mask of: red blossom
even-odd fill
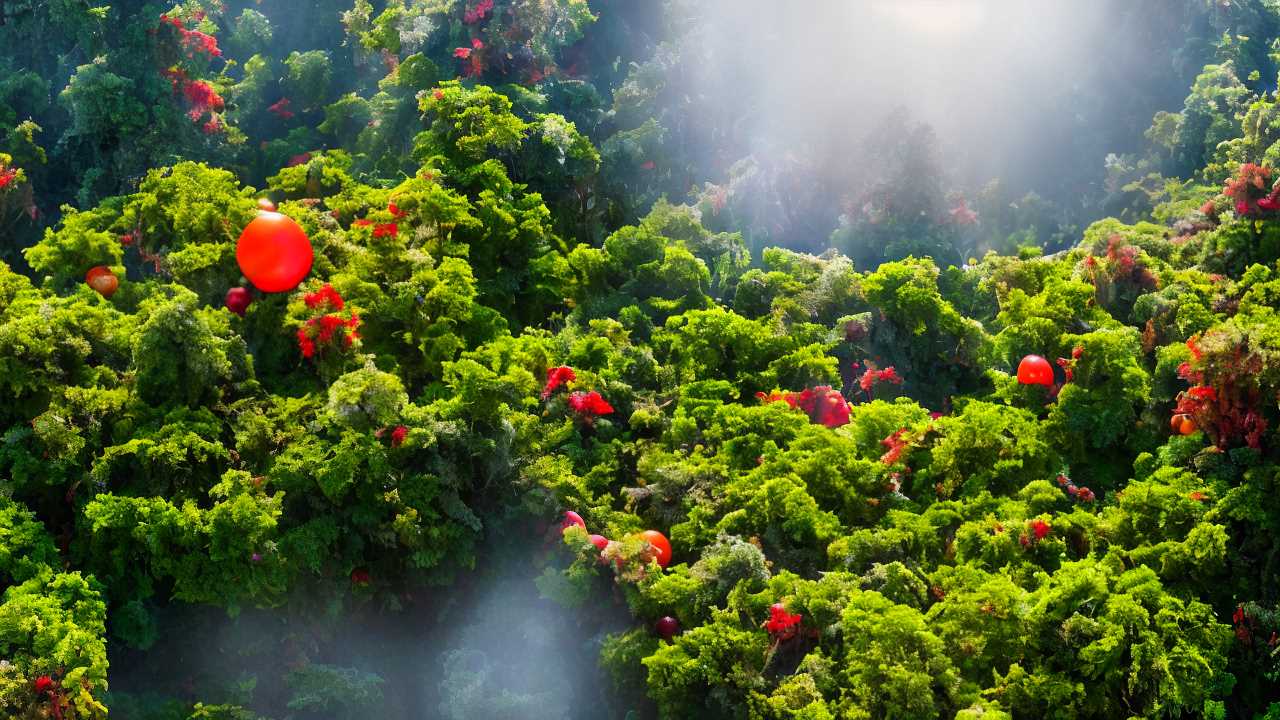
[[[294,167],[308,163],[311,159],[313,155],[309,152],[305,152],[300,154],[292,156],[287,163],[285,167]]]
[[[963,226],[978,224],[978,213],[969,208],[965,200],[961,198],[956,206],[949,211],[952,224]]]
[[[492,11],[495,0],[481,0],[472,8],[466,9],[464,13],[464,23],[469,24],[476,24],[484,20],[488,13]]]
[[[198,30],[191,30],[187,29],[183,20],[176,16],[161,15],[160,23],[171,25],[178,34],[180,42],[188,58],[192,58],[197,54],[206,55],[211,58],[220,57],[222,53],[214,37]],[[202,20],[204,15],[197,13],[194,19],[198,22]]]
[[[0,164],[0,190],[2,190],[12,183],[16,179],[17,173],[17,168],[9,168],[2,164]]]
[[[51,692],[54,690],[55,684],[51,677],[47,675],[43,675],[36,678],[34,682],[34,691],[39,695],[43,695]]]
[[[819,386],[804,390],[794,399],[794,405],[799,407],[809,414],[811,421],[833,429],[849,423],[850,419],[850,408],[844,397],[837,391],[828,386]]]
[[[468,59],[471,57],[472,49],[463,47],[459,47],[454,49],[454,57],[460,59]]]
[[[792,408],[796,407],[796,402],[793,393],[786,392],[775,389],[767,394],[763,392],[757,392],[756,396],[761,402],[766,404],[776,402],[787,402]]]
[[[1029,526],[1033,534],[1036,541],[1042,540],[1049,534],[1051,527],[1049,523],[1042,519],[1037,518],[1029,523]]]
[[[287,120],[294,117],[295,113],[288,109],[291,103],[290,99],[285,97],[268,107],[268,111],[276,115],[283,120]]]
[[[363,219],[357,219],[352,222],[352,225],[359,227],[370,226],[374,224],[372,220],[361,218]]]
[[[1201,491],[1193,491],[1188,494],[1188,498],[1194,501],[1199,502],[1203,502],[1207,499],[1207,495]]]
[[[1203,386],[1197,386],[1191,388],[1187,391],[1188,395],[1198,400],[1202,400],[1208,402],[1215,402],[1217,399],[1217,392],[1213,387]]]
[[[1057,358],[1055,362],[1063,370],[1066,382],[1072,382],[1074,379],[1074,369],[1075,361],[1064,358]]]
[[[1198,335],[1194,335],[1186,341],[1186,346],[1191,353],[1194,361],[1198,361],[1202,359],[1203,353],[1198,344],[1199,337]]]
[[[887,383],[897,385],[902,384],[903,378],[897,374],[895,368],[892,366],[882,369],[877,369],[874,363],[868,362],[866,370],[859,381],[860,388],[870,397],[875,386],[880,383]]]
[[[373,237],[378,238],[394,237],[398,235],[398,224],[393,222],[394,223],[385,223],[377,224],[373,232]]]
[[[560,387],[577,379],[573,369],[567,366],[559,366],[548,369],[547,374],[547,379],[542,394],[542,399],[546,400]]]
[[[568,403],[575,413],[584,418],[589,420],[599,416],[610,414],[614,412],[614,408],[596,391],[585,392],[578,391],[570,394]]]
[[[909,446],[909,443],[904,439],[908,432],[908,428],[901,428],[880,442],[889,450],[881,456],[880,461],[886,465],[890,465],[894,464],[900,460],[902,455]]]
[[[346,323],[339,315],[328,314],[317,319],[313,319],[307,322],[314,327],[319,327],[317,338],[321,342],[330,342],[337,330],[345,327]]]
[[[782,603],[775,603],[770,608],[770,618],[763,624],[767,632],[777,640],[784,640],[789,639],[797,634],[803,618],[801,614],[789,614]]]
[[[336,311],[341,311],[345,306],[344,300],[341,296],[330,284],[326,283],[320,290],[313,293],[309,293],[304,296],[304,300],[308,308],[315,309],[324,307]]]
[[[315,343],[310,337],[307,329],[305,326],[298,329],[297,336],[299,348],[303,356],[309,359],[314,356],[316,349]]]
[[[399,209],[397,205],[394,201],[388,202],[388,211],[397,219],[404,218],[408,213]]]
[[[403,425],[398,425],[391,431],[391,447],[400,447],[407,436],[408,432],[408,428]]]

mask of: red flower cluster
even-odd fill
[[[875,386],[880,383],[887,383],[897,385],[902,384],[903,378],[897,374],[893,366],[886,367],[882,370],[877,368],[874,363],[868,361],[866,369],[859,381],[859,385],[863,392],[867,393],[868,398],[871,398]],[[861,366],[855,362],[853,368],[856,372]]]
[[[192,110],[187,115],[194,121],[207,112],[221,112],[224,108],[224,101],[208,82],[201,80],[187,82],[182,89],[183,94],[192,106]]]
[[[308,308],[313,309],[325,309],[337,312],[342,310],[345,304],[344,300],[340,295],[330,284],[326,283],[320,290],[313,293],[309,293],[304,296],[304,300]]]
[[[283,120],[287,120],[292,118],[296,115],[288,108],[291,104],[290,98],[285,97],[268,107],[268,111],[276,115]]]
[[[55,684],[51,677],[47,675],[43,675],[36,678],[34,682],[34,691],[39,695],[43,695],[53,691],[55,686]]]
[[[1051,527],[1047,521],[1038,518],[1030,522],[1029,526],[1033,534],[1036,541],[1043,540],[1049,534]]]
[[[161,71],[161,75],[170,81],[173,92],[181,92],[191,107],[186,115],[194,124],[207,114],[211,116],[210,120],[204,123],[202,129],[207,134],[213,134],[223,129],[223,124],[216,114],[222,112],[226,106],[224,100],[208,82],[201,80],[191,80],[183,68],[171,67]]]
[[[592,420],[596,417],[613,413],[615,409],[596,391],[584,392],[578,391],[570,394],[568,401],[570,408],[581,417],[588,421]]]
[[[559,366],[557,367],[549,368],[547,372],[547,380],[542,393],[542,399],[546,400],[560,387],[577,379],[573,369],[567,366]]]
[[[286,164],[286,167],[295,167],[310,162],[312,155],[310,152],[306,152],[292,156]]]
[[[770,618],[764,623],[764,627],[771,636],[777,641],[787,640],[797,635],[799,631],[799,626],[803,618],[801,614],[789,614],[782,603],[775,603],[770,608]]]
[[[17,173],[17,169],[8,167],[2,163],[0,163],[0,190],[2,190],[11,184],[16,179]]]
[[[769,393],[757,392],[756,397],[765,403],[782,401],[792,407],[804,410],[810,417],[811,421],[833,429],[849,423],[850,409],[848,403],[840,393],[829,386],[817,386],[798,393],[774,390]]]
[[[962,226],[978,224],[978,213],[969,208],[965,200],[961,198],[956,206],[949,211],[951,222],[956,225]]]
[[[1096,496],[1088,487],[1077,487],[1066,475],[1058,474],[1057,479],[1058,485],[1063,488],[1066,493],[1078,502],[1085,503],[1091,503],[1096,500]]]
[[[388,211],[396,220],[402,219],[409,214],[405,211],[401,210],[393,200],[388,203]]]
[[[403,425],[398,425],[391,431],[391,447],[400,447],[407,436],[408,432],[408,428]]]
[[[398,224],[394,223],[381,223],[376,225],[373,231],[373,237],[378,238],[394,237],[398,235]]]
[[[1271,189],[1273,172],[1271,168],[1250,163],[1242,164],[1236,177],[1225,184],[1223,193],[1232,200],[1237,214],[1241,216],[1251,216],[1266,212],[1280,211],[1280,189]]]
[[[220,57],[222,53],[214,37],[200,31],[187,29],[183,20],[176,16],[161,15],[160,20],[162,26],[166,24],[171,25],[178,34],[180,42],[188,58],[194,58],[197,53],[211,58]],[[196,17],[197,22],[202,19],[204,15],[200,14]]]
[[[350,574],[350,579],[353,584],[359,586],[368,586],[371,582],[371,575],[367,568],[359,567],[352,570]]]
[[[466,9],[464,13],[464,23],[469,24],[476,24],[485,19],[488,14],[492,11],[494,4],[494,0],[481,0],[472,8]]]
[[[881,444],[889,449],[881,456],[880,461],[886,465],[892,465],[898,462],[903,454],[909,448],[910,443],[906,438],[908,432],[908,428],[901,428],[885,439],[881,441]]]
[[[850,419],[850,408],[844,397],[837,391],[828,386],[820,386],[803,390],[795,399],[795,404],[809,414],[811,421],[833,429],[849,423]]]
[[[1252,448],[1259,448],[1269,424],[1262,413],[1262,395],[1257,379],[1263,368],[1263,359],[1257,352],[1250,349],[1244,339],[1235,340],[1220,334],[1210,335],[1212,355],[1202,346],[1200,336],[1193,336],[1186,342],[1193,359],[1178,366],[1178,374],[1193,386],[1179,394],[1175,414],[1191,420],[1192,426],[1205,432],[1218,448],[1225,449],[1240,441]]]
[[[343,298],[327,283],[321,290],[303,296],[308,308],[326,313],[309,318],[297,332],[297,338],[300,351],[305,358],[313,358],[322,345],[332,344],[339,336],[344,349],[349,349],[359,337],[358,330],[360,323],[359,316],[353,313],[346,319],[336,313],[341,311],[345,305]]]

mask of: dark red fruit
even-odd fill
[[[247,288],[241,287],[234,287],[229,289],[225,297],[225,305],[227,309],[236,314],[243,317],[253,300],[252,294]]]
[[[679,632],[679,623],[674,617],[668,616],[664,616],[657,621],[655,625],[655,631],[658,636],[664,640],[670,642],[675,635]]]

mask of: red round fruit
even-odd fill
[[[306,234],[296,221],[280,213],[263,211],[243,229],[236,248],[236,258],[242,272],[256,288],[264,292],[287,292],[293,290],[310,272],[314,256],[312,247]]]
[[[679,623],[674,617],[668,616],[664,616],[655,623],[655,631],[658,636],[665,640],[670,641],[679,631]]]
[[[1185,435],[1190,435],[1197,431],[1198,428],[1194,419],[1187,415],[1183,415],[1179,430],[1180,434]]]
[[[608,539],[601,535],[595,534],[591,534],[589,538],[593,545],[602,552],[606,548],[609,542]]]
[[[277,208],[274,202],[269,199],[264,197],[257,200],[257,205],[260,210],[268,212],[275,212]]]
[[[1044,358],[1037,355],[1028,355],[1021,360],[1017,372],[1018,383],[1026,385],[1036,384],[1048,386],[1053,386],[1053,372],[1051,364]]]
[[[570,527],[575,525],[581,528],[586,531],[586,526],[584,521],[579,514],[573,511],[566,511],[561,525],[562,533]]]
[[[107,266],[96,266],[88,271],[85,278],[86,284],[103,296],[109,298],[118,290],[119,281],[116,275]]]
[[[672,555],[672,548],[667,538],[660,532],[653,530],[646,530],[639,535],[651,544],[657,553],[656,559],[660,567],[665,568],[670,562]]]
[[[234,287],[229,289],[225,297],[225,305],[228,310],[242,317],[244,316],[253,299],[251,291],[243,287]]]

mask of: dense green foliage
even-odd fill
[[[412,589],[455,584],[482,564],[485,536],[519,518],[552,525],[553,551],[538,558],[542,593],[584,617],[613,592],[632,620],[598,649],[622,709],[672,719],[1280,717],[1280,318],[1280,193],[1272,190],[1280,136],[1267,129],[1275,99],[1232,67],[1275,73],[1274,60],[1246,38],[1217,49],[1234,59],[1205,68],[1180,116],[1157,116],[1147,168],[1185,179],[1163,182],[1147,221],[1094,223],[1063,252],[965,257],[978,246],[948,221],[941,182],[912,174],[931,167],[925,127],[881,145],[900,172],[876,192],[920,182],[904,214],[846,222],[821,256],[770,246],[707,188],[686,205],[642,166],[679,152],[663,142],[656,62],[611,68],[581,80],[555,67],[594,59],[641,22],[609,2],[358,2],[342,7],[348,46],[274,54],[269,10],[60,3],[5,4],[0,42],[23,36],[37,22],[79,27],[97,59],[77,66],[61,95],[63,136],[48,159],[13,108],[42,95],[47,79],[27,70],[0,79],[0,173],[20,166],[0,188],[0,231],[52,172],[81,177],[78,203],[0,272],[0,712],[18,718],[126,716],[163,718],[360,717],[394,691],[381,676],[321,660],[281,670],[282,702],[254,701],[254,683],[212,703],[109,693],[108,645],[142,653],[156,644],[164,611],[189,605],[286,609],[336,622],[375,601],[392,613]],[[317,256],[311,275],[293,292],[257,296],[242,317],[222,305],[227,289],[241,284],[234,243],[264,195],[305,228]],[[443,717],[530,717],[557,705],[544,692],[497,692],[484,654],[453,652],[445,664]],[[1056,364],[1053,387],[1018,383],[1018,362],[1033,353]],[[651,528],[670,537],[675,559],[663,569],[636,533]],[[602,552],[576,529],[555,536],[567,508],[611,541]],[[17,40],[0,52],[0,71],[52,50]],[[92,266],[110,266],[121,286],[106,298],[81,281]],[[1276,35],[1276,10],[1250,5],[1252,28]],[[217,30],[236,62],[197,49]],[[221,95],[190,106],[200,76]],[[680,631],[661,641],[653,624],[670,615]]]

